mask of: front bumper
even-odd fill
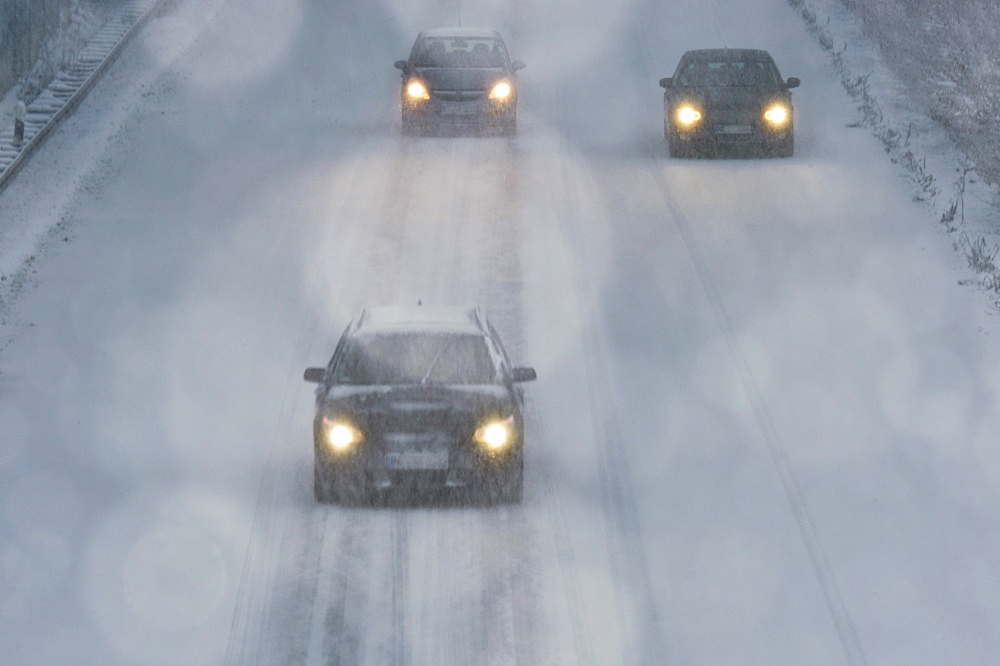
[[[516,100],[512,98],[501,100],[489,100],[486,92],[466,93],[444,93],[432,92],[429,99],[412,99],[404,94],[402,101],[402,124],[411,126],[468,125],[502,124],[513,119],[516,113]]]
[[[676,109],[667,107],[665,111],[669,133],[674,140],[693,147],[740,148],[754,148],[772,146],[790,140],[794,132],[794,121],[790,117],[787,123],[777,126],[772,124],[763,118],[763,111],[738,109],[710,110],[704,113],[704,117],[696,124],[688,126],[683,125],[676,120]],[[789,114],[794,113],[789,106]]]
[[[695,129],[682,128],[675,124],[671,129],[674,136],[681,141],[693,143],[713,143],[720,146],[729,145],[758,145],[779,142],[786,139],[793,134],[794,130],[791,123],[778,130],[763,126],[761,123],[717,123],[711,124],[707,123]]]
[[[488,453],[467,436],[449,435],[408,434],[404,437],[388,435],[375,435],[350,452],[343,453],[330,450],[321,439],[321,433],[317,432],[315,444],[315,463],[318,473],[335,484],[344,483],[363,488],[367,491],[385,491],[397,488],[427,490],[478,487],[486,486],[521,470],[523,456],[521,441],[516,439],[500,453]]]

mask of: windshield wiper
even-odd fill
[[[420,383],[425,384],[445,352],[450,348],[457,338],[453,336],[444,347],[437,354],[427,371],[422,378]]]

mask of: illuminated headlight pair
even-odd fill
[[[324,417],[322,421],[326,434],[326,439],[331,448],[337,451],[346,452],[362,441],[364,437],[361,431],[348,422],[341,420],[332,420]]]
[[[787,107],[780,105],[775,105],[764,112],[764,118],[774,126],[781,126],[786,124],[790,118],[790,114]]]
[[[509,445],[513,438],[513,415],[505,419],[491,422],[485,424],[476,430],[474,434],[474,440],[489,451],[500,451],[504,449]]]
[[[774,126],[781,126],[787,123],[790,118],[789,110],[785,106],[779,105],[775,105],[764,112],[764,118]],[[677,110],[676,116],[678,123],[683,126],[689,127],[694,125],[699,122],[702,118],[701,112],[691,106],[683,106]]]
[[[408,96],[412,99],[430,99],[429,93],[425,85],[421,82],[417,80],[412,80],[407,86],[406,90]]]
[[[421,82],[417,80],[412,80],[407,86],[406,90],[408,96],[412,99],[430,99],[429,93],[425,85]],[[512,88],[510,84],[506,82],[499,82],[490,91],[488,97],[491,99],[501,100],[506,99],[512,94]]]

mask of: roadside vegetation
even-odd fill
[[[964,255],[970,269],[978,276],[975,281],[991,294],[994,307],[1000,311],[1000,270],[996,262],[1000,249],[995,239],[1000,235],[1000,44],[1000,4],[993,0],[788,0],[789,4],[800,12],[808,29],[829,54],[845,88],[856,101],[860,115],[859,125],[868,128],[882,143],[892,160],[904,168],[919,191],[915,197],[936,206],[957,250]],[[945,172],[939,165],[928,167],[928,153],[917,146],[913,119],[896,112],[889,91],[871,85],[872,71],[857,54],[847,53],[847,42],[830,16],[837,8],[858,26],[915,108],[941,129],[960,152],[958,162]],[[968,204],[976,203],[976,220],[967,215]],[[971,185],[983,185],[978,190],[972,203]]]
[[[973,159],[978,173],[992,183],[1000,183],[1000,41],[1000,4],[993,0],[839,0],[853,13],[861,19],[867,32],[899,79],[927,105],[930,116],[948,130]]]

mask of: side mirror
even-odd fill
[[[793,77],[789,77],[786,81],[785,87],[789,89],[795,88],[799,86],[801,82],[799,78]]]
[[[659,82],[660,87],[667,89],[671,88],[673,84],[672,78],[669,77],[665,78],[661,78]]]
[[[306,382],[317,383],[324,383],[325,379],[325,368],[312,367],[306,369],[303,377]]]
[[[398,69],[405,72],[407,68],[407,61],[403,60],[398,60],[393,64],[394,68]]]
[[[526,67],[525,63],[519,60],[514,60],[511,64],[512,71],[516,72]]]
[[[513,382],[517,383],[533,381],[537,379],[537,375],[535,369],[531,367],[516,367],[511,369],[511,377]]]

